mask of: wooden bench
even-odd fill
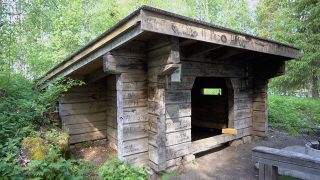
[[[311,174],[320,176],[320,158],[315,158],[305,154],[299,153],[283,150],[265,147],[259,146],[252,149],[252,156],[254,161],[259,163],[259,180],[273,179],[271,180],[277,179],[278,175],[278,169],[279,167],[302,172],[307,174]]]

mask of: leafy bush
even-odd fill
[[[320,99],[317,100],[306,98],[295,97],[289,96],[269,95],[268,101],[269,103],[269,109],[268,113],[269,121],[270,126],[276,128],[283,128],[292,134],[296,134],[298,130],[302,127],[308,127],[312,126],[313,127],[320,124]]]
[[[47,129],[53,128],[48,119],[44,116],[44,112],[54,109],[56,103],[63,93],[73,86],[84,84],[79,81],[68,79],[62,79],[51,86],[48,90],[42,91],[35,87],[33,82],[20,75],[13,74],[9,77],[5,76],[0,76],[0,173],[2,178],[7,179],[21,179],[26,175],[25,171],[26,167],[22,165],[18,156],[20,152],[20,148],[23,137],[36,137],[36,130],[38,130],[42,127],[47,127]],[[47,158],[38,150],[33,151],[34,159],[42,160],[37,165],[37,167],[44,166],[45,169]],[[65,144],[64,140],[55,141],[53,137],[55,133],[51,132],[46,136],[51,137],[52,143]],[[71,167],[76,169],[77,163],[72,161],[64,160],[68,165],[73,164]],[[33,144],[31,139],[29,139],[29,145]],[[28,144],[26,140],[25,145]],[[33,165],[35,162],[31,162]],[[56,161],[61,162],[62,160]]]
[[[51,129],[51,130],[46,132],[45,134],[45,138],[48,142],[56,147],[57,147],[60,152],[60,153],[64,153],[68,150],[69,144],[69,140],[68,142],[69,136],[66,132],[59,131],[55,129]]]
[[[102,179],[109,180],[116,180],[114,179],[120,180],[124,180],[122,179],[129,180],[143,180],[147,179],[147,170],[144,168],[133,167],[132,165],[126,162],[122,161],[117,158],[113,158],[111,159],[106,161],[103,166],[99,169],[99,175]]]
[[[47,179],[85,179],[85,175],[90,171],[90,166],[86,163],[82,161],[76,160],[67,160],[62,157],[58,150],[54,148],[50,148],[50,149],[47,156],[46,155],[46,159],[38,161],[38,160],[31,161],[31,163],[27,166],[26,167],[25,172],[25,176],[30,177],[28,178]]]

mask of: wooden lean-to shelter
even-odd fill
[[[63,128],[69,131],[71,144],[92,140],[107,139],[111,146],[117,150],[120,159],[126,160],[138,165],[148,165],[156,171],[162,171],[175,166],[192,154],[209,149],[217,145],[250,136],[265,136],[268,128],[267,109],[267,87],[269,79],[284,74],[285,61],[299,57],[299,49],[284,44],[242,33],[150,7],[144,6],[119,22],[113,27],[67,58],[43,76],[38,83],[44,88],[60,77],[69,77],[86,81],[86,86],[72,88],[59,102],[59,111]],[[222,134],[222,129],[231,128],[232,133]]]

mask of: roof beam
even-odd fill
[[[195,22],[182,17],[174,16],[144,9],[141,9],[141,25],[143,30],[151,32],[160,33],[183,38],[192,39],[200,41],[218,44],[225,46],[233,47],[243,49],[255,51],[265,53],[293,58],[298,58],[299,54],[299,50],[279,43],[270,42],[270,41],[244,34],[235,32],[224,28],[219,28],[215,26],[207,24]]]

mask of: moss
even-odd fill
[[[43,139],[39,137],[25,137],[22,141],[22,143],[21,148],[26,150],[27,152],[28,157],[33,160],[44,160],[45,156],[46,155],[48,151],[48,147],[45,143]]]

